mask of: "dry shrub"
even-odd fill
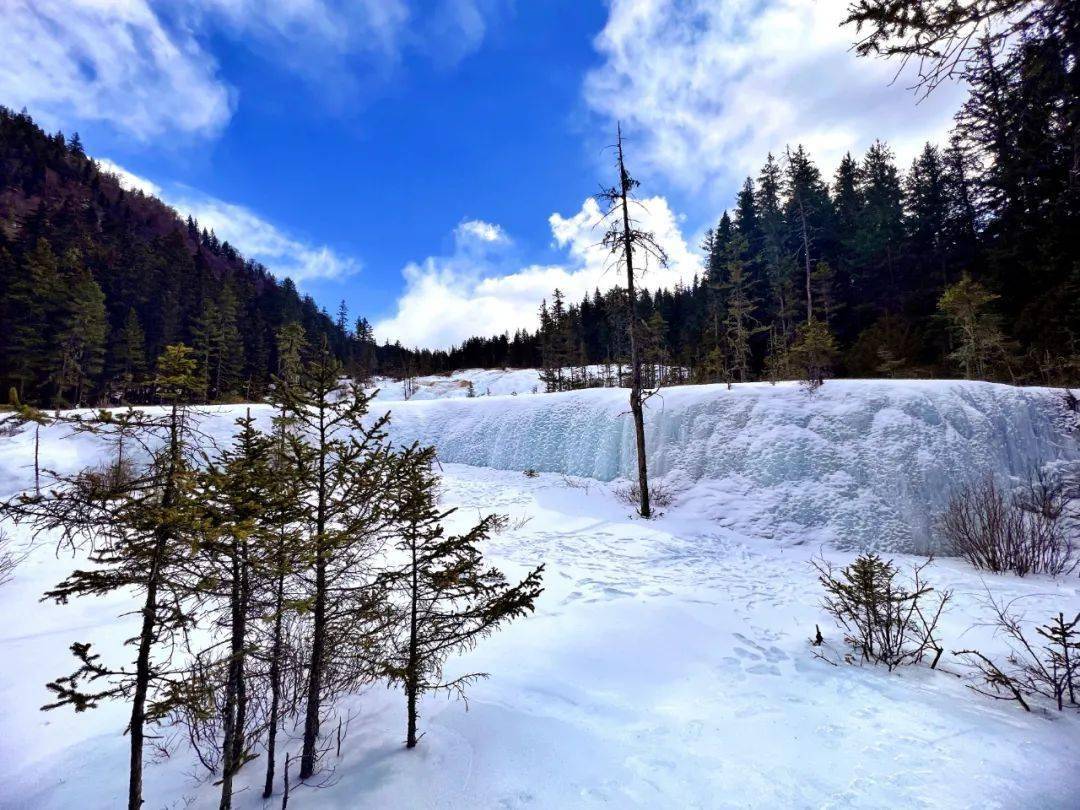
[[[859,555],[852,564],[838,570],[826,560],[812,560],[826,593],[822,605],[844,632],[844,640],[851,650],[843,659],[850,664],[858,660],[887,666],[890,671],[900,665],[915,664],[932,654],[931,668],[935,668],[943,651],[934,634],[941,614],[951,595],[948,591],[935,591],[921,576],[931,560],[913,568],[908,588],[899,579],[900,571],[893,563],[874,554]],[[823,642],[819,629],[815,646],[820,646]]]
[[[78,476],[78,483],[82,492],[86,497],[96,500],[108,500],[127,490],[137,483],[138,471],[133,463],[127,459],[120,461],[105,463],[85,469]]]
[[[666,508],[672,505],[675,499],[675,492],[660,480],[649,484],[649,495],[651,507]],[[638,482],[632,482],[615,489],[615,496],[624,503],[637,507],[640,503],[640,486]]]
[[[954,494],[940,520],[940,529],[953,551],[977,568],[994,572],[1011,572],[1021,576],[1031,573],[1057,575],[1069,572],[1076,567],[1072,535],[1076,527],[1069,513],[1073,495],[1061,481],[1050,482],[1040,474],[1032,477],[1020,493],[1007,492],[991,477],[963,487]]]
[[[1035,636],[1025,633],[1021,617],[1012,610],[1012,603],[997,602],[988,594],[988,603],[994,612],[994,625],[998,633],[1006,639],[1009,649],[1004,665],[1000,665],[979,651],[969,649],[953,652],[965,659],[979,674],[979,682],[970,686],[977,692],[998,699],[1015,701],[1030,712],[1029,700],[1037,696],[1053,701],[1060,712],[1067,705],[1080,706],[1077,699],[1080,691],[1080,614],[1069,620],[1060,612],[1044,625],[1035,628]]]
[[[10,550],[10,538],[0,529],[0,586],[4,585],[13,578],[15,566],[17,561],[14,554]]]

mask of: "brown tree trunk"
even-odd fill
[[[628,209],[629,177],[624,166],[620,127],[618,141],[618,160],[619,164],[624,248],[627,271],[629,331],[632,371],[630,404],[634,422],[637,459],[637,467],[640,496],[640,514],[646,518],[651,517],[648,482],[643,415],[641,362],[636,337],[636,299],[632,249],[633,241]]]
[[[269,798],[273,792],[273,781],[275,773],[276,738],[279,720],[281,692],[282,620],[283,598],[283,562],[279,559],[280,567],[275,597],[275,620],[269,673],[271,693],[268,726],[266,781],[264,785],[263,798]]]
[[[312,644],[304,735],[299,778],[307,780],[315,771],[317,743],[320,725],[321,694],[325,647],[326,625],[327,553],[325,536],[327,500],[327,477],[326,464],[327,430],[325,418],[325,404],[320,404],[319,459],[316,526],[316,537],[317,551],[312,633]]]
[[[407,749],[413,749],[417,743],[416,731],[417,727],[417,699],[419,670],[418,651],[418,608],[417,604],[418,588],[418,576],[415,543],[414,539],[412,554],[410,632],[409,649],[409,659],[407,664],[406,677],[407,707],[408,720],[407,725]]]

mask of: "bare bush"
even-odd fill
[[[949,591],[936,591],[923,580],[922,573],[932,560],[912,568],[910,589],[899,582],[900,571],[894,564],[873,554],[859,555],[852,564],[838,570],[826,560],[812,560],[826,593],[822,605],[844,632],[844,640],[851,650],[843,659],[851,664],[858,660],[887,666],[890,671],[900,665],[920,663],[926,656],[932,655],[931,668],[935,668],[944,649],[934,636],[938,621],[951,596]],[[819,628],[815,638],[815,646],[822,646],[823,640]]]
[[[1070,489],[1059,480],[1050,481],[1040,474],[1032,477],[1022,491],[1015,493],[1006,492],[990,475],[979,482],[966,485],[954,494],[940,519],[940,529],[953,551],[977,568],[994,572],[1012,572],[1022,577],[1029,573],[1059,575],[1073,570],[1076,566],[1072,537],[1075,527],[1069,512],[1073,498]]]
[[[527,468],[523,471],[524,476],[528,478],[535,478],[539,476],[538,471],[531,467]]]
[[[675,499],[675,492],[660,480],[649,484],[649,499],[652,506],[659,508],[665,508],[671,506]],[[615,495],[621,502],[637,507],[640,502],[640,486],[636,481],[615,489]]]
[[[1037,696],[1051,700],[1060,712],[1067,705],[1078,706],[1077,697],[1080,691],[1080,612],[1070,621],[1060,612],[1044,625],[1035,628],[1036,637],[1026,634],[1022,626],[1023,618],[1011,610],[1015,601],[1004,605],[988,595],[988,602],[994,613],[994,625],[998,634],[1005,637],[1010,650],[1003,666],[977,650],[967,649],[953,652],[963,658],[979,675],[979,681],[970,687],[978,692],[996,699],[1015,701],[1030,712],[1030,700]]]
[[[13,552],[10,551],[10,538],[0,529],[0,586],[4,585],[12,579],[17,560]]]

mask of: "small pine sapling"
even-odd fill
[[[511,586],[499,570],[485,567],[479,546],[500,523],[499,517],[491,514],[464,534],[446,537],[442,523],[454,510],[441,511],[437,504],[438,477],[430,469],[435,454],[432,448],[422,449],[411,459],[398,496],[396,546],[404,562],[383,574],[383,582],[395,616],[392,626],[401,629],[393,633],[383,670],[390,682],[403,686],[407,705],[407,749],[417,746],[418,700],[423,694],[438,691],[452,693],[464,698],[465,687],[486,674],[474,673],[443,680],[443,666],[448,655],[474,647],[478,640],[506,622],[533,611],[536,598],[540,595],[543,565],[533,570],[521,582]]]
[[[935,636],[938,621],[951,596],[950,591],[936,591],[923,580],[922,573],[931,561],[913,567],[910,589],[898,581],[899,571],[894,564],[873,554],[862,554],[851,564],[837,571],[827,560],[812,561],[826,592],[822,606],[844,632],[844,640],[852,652],[844,658],[850,663],[856,660],[885,665],[890,671],[901,665],[918,663],[932,653],[931,668],[935,668],[944,650]]]

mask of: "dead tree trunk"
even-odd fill
[[[637,458],[637,470],[640,495],[640,514],[646,518],[651,517],[643,413],[642,371],[637,335],[636,293],[633,260],[634,237],[630,222],[628,197],[633,183],[625,168],[620,127],[618,133],[618,165],[620,177],[620,200],[624,259],[627,273],[629,338],[631,358],[631,380],[630,405],[634,423]]]

